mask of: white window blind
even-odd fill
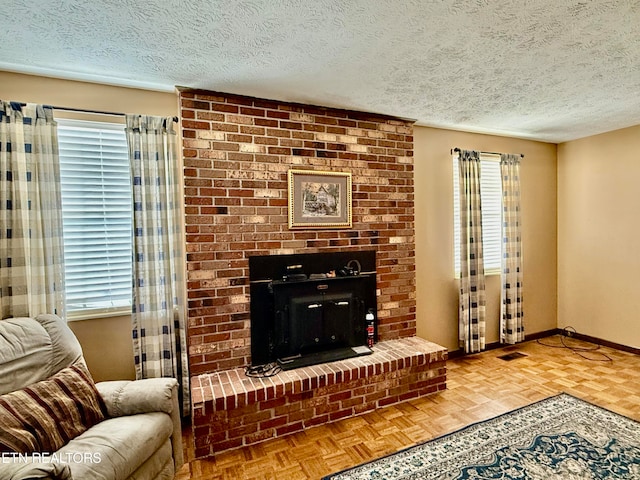
[[[131,193],[128,151],[123,124],[117,124],[57,119],[61,178],[66,292],[66,305],[71,317],[80,312],[84,315],[99,314],[130,309],[132,284]]]
[[[498,156],[482,154],[481,159],[481,190],[482,212],[483,244],[483,250],[485,274],[499,274],[501,269],[501,250],[502,240],[501,236],[502,210],[502,193],[500,167],[500,160]],[[458,155],[453,155],[454,222],[454,266],[456,278],[460,276],[460,220],[459,187]]]

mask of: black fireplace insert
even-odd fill
[[[251,346],[252,362],[254,366],[276,362],[284,369],[288,369],[347,358],[371,353],[370,342],[375,340],[377,329],[375,318],[377,310],[376,293],[375,251],[307,254],[249,257],[251,308]],[[368,339],[367,321],[370,327]]]

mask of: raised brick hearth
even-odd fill
[[[195,445],[195,455],[199,458],[295,432],[314,426],[361,414],[392,404],[446,389],[446,349],[416,336],[401,339],[385,341],[375,345],[373,354],[352,359],[281,372],[275,376],[266,378],[249,378],[241,368],[192,377],[193,422]]]

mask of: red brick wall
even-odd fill
[[[285,254],[376,248],[377,252],[379,337],[383,340],[415,335],[415,255],[414,232],[413,128],[411,122],[378,115],[209,92],[184,90],[180,93],[185,185],[188,286],[188,326],[190,367],[193,375],[234,368],[250,363],[248,257],[252,255]],[[325,229],[289,230],[287,218],[287,172],[290,168],[351,172],[353,187],[353,229]]]

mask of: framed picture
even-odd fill
[[[352,228],[352,186],[350,173],[340,172],[289,170],[288,175],[288,216],[290,229],[315,228]]]

